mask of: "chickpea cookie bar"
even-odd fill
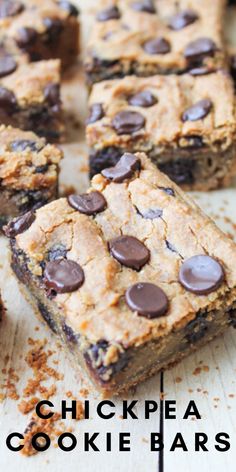
[[[160,370],[178,361],[224,331],[235,319],[236,295],[236,246],[171,180],[157,169],[143,153],[131,154],[125,153],[114,168],[103,169],[102,175],[95,176],[88,194],[74,195],[54,201],[33,213],[26,226],[24,219],[13,220],[5,230],[10,240],[12,258],[10,264],[36,311],[61,338],[67,350],[73,354],[73,366],[80,365],[86,371],[98,390],[105,396],[114,395],[126,390]]]
[[[63,135],[64,129],[62,114],[60,94],[60,60],[50,60],[48,61],[40,61],[36,63],[22,64],[12,73],[0,79],[0,123],[25,130],[31,130],[41,136],[46,137],[48,141],[60,141]]]
[[[60,59],[64,68],[75,62],[79,52],[79,39],[80,25],[78,20],[79,12],[74,4],[66,0],[0,0],[0,38],[9,42],[12,48],[15,48],[19,55],[26,54],[29,61],[35,61],[51,59]]]
[[[62,152],[54,145],[46,144],[45,139],[39,137],[31,132],[26,132],[9,127],[1,126],[0,129],[0,229],[11,219],[23,214],[30,210],[35,209],[57,198],[58,194],[58,182],[59,164],[62,157]]]
[[[134,152],[141,151],[146,152],[154,163],[173,180],[187,190],[207,190],[228,185],[236,170],[235,150],[236,128],[235,98],[233,81],[228,73],[224,71],[220,71],[201,77],[192,77],[188,74],[168,76],[155,76],[148,78],[139,78],[132,76],[111,81],[105,81],[94,85],[89,101],[90,113],[87,123],[87,141],[90,148],[90,172],[92,176],[109,166],[113,166],[125,151]]]
[[[183,0],[100,0],[98,6],[85,61],[85,65],[89,84],[108,79],[120,78],[128,75],[147,76],[159,74],[180,73],[188,71],[194,76],[206,74],[210,71],[221,68],[227,62],[226,57],[223,34],[223,22],[226,4],[226,0],[191,0],[187,2]]]

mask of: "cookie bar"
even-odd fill
[[[31,130],[41,136],[45,136],[50,141],[57,141],[61,139],[64,129],[62,121],[62,115],[60,95],[60,60],[51,60],[49,61],[41,61],[36,63],[22,64],[11,74],[0,78],[0,123],[13,126],[25,130]]]
[[[170,179],[159,171],[144,154],[134,154],[125,153],[115,167],[106,169],[94,178],[89,194],[73,195],[53,202],[31,214],[30,225],[19,219],[12,222],[5,231],[10,238],[12,254],[12,267],[25,290],[36,311],[61,338],[67,350],[73,352],[73,366],[81,365],[99,390],[106,396],[120,393],[160,370],[176,362],[224,331],[234,321],[236,302],[236,246]]]
[[[97,82],[108,79],[120,78],[127,75],[148,76],[158,74],[181,73],[187,70],[194,76],[201,75],[222,67],[225,63],[226,58],[222,31],[226,0],[191,0],[187,2],[183,0],[101,0],[98,7],[85,62],[85,65],[89,83]]]
[[[49,202],[57,197],[59,164],[63,153],[55,146],[46,144],[45,139],[40,138],[31,132],[26,132],[9,127],[1,126],[0,129],[0,228],[11,219],[24,213],[41,206]]]
[[[235,150],[236,129],[235,112],[235,99],[232,79],[225,71],[219,71],[202,77],[193,77],[188,74],[180,76],[155,76],[148,78],[138,78],[133,76],[111,81],[106,81],[94,85],[90,99],[90,113],[87,123],[87,140],[91,149],[90,160],[90,170],[92,176],[106,167],[114,165],[125,150],[132,152],[141,151],[146,152],[155,164],[174,181],[186,189],[207,190],[227,185],[234,174],[236,169]]]
[[[15,46],[19,53],[27,54],[29,61],[36,61],[50,59],[61,59],[63,67],[71,65],[76,59],[79,52],[79,23],[78,18],[79,12],[75,5],[66,0],[1,0],[0,9],[0,37],[9,41]]]

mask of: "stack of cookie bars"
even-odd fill
[[[90,148],[90,173],[94,177],[87,193],[59,199],[13,220],[4,229],[10,241],[12,267],[36,312],[60,338],[73,357],[74,364],[82,366],[102,394],[110,396],[124,391],[158,371],[171,365],[224,331],[230,325],[236,326],[236,247],[176,184],[186,189],[206,190],[226,186],[236,171],[236,124],[234,87],[229,71],[229,63],[223,39],[223,20],[226,4],[225,0],[178,0],[102,0],[98,6],[85,66],[90,90],[90,111],[87,123],[87,137]],[[51,179],[61,156],[46,152],[46,147],[32,137],[25,138],[31,142],[31,163],[28,174],[32,188],[41,156],[50,155],[51,159],[44,176],[45,180]],[[17,45],[30,42],[28,32],[20,36],[12,25],[10,39],[18,37]],[[15,153],[20,146],[9,138],[8,152]],[[35,57],[36,51],[24,47],[28,55]],[[45,50],[37,33],[40,53]],[[57,31],[55,23],[51,30]],[[2,134],[10,132],[4,128]]]

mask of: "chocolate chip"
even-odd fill
[[[21,48],[24,48],[30,46],[32,46],[36,41],[37,37],[37,33],[35,29],[30,27],[23,27],[19,29],[18,28],[16,43],[17,41],[17,45]]]
[[[68,250],[67,249],[64,245],[60,244],[56,245],[49,250],[47,256],[49,261],[53,261],[61,259],[66,259]]]
[[[162,289],[155,285],[150,283],[139,283],[132,286],[127,290],[125,295],[126,301],[129,307],[133,311],[137,311],[139,315],[151,319],[160,317],[166,314],[169,306],[168,300],[165,294]]]
[[[132,177],[135,171],[140,169],[140,160],[134,155],[129,153],[125,153],[117,163],[114,167],[112,167],[102,170],[102,175],[109,180],[114,181],[112,182],[120,183],[124,181],[125,179],[130,178]]]
[[[205,255],[198,255],[186,260],[181,267],[179,273],[179,280],[185,289],[193,293],[200,295],[205,295],[210,293],[218,289],[222,284],[224,280],[224,272],[222,267],[216,260],[209,256]]]
[[[62,329],[66,336],[68,342],[70,343],[77,344],[79,336],[80,335],[76,335],[70,326],[68,326],[64,321],[62,324]]]
[[[168,188],[164,187],[157,187],[161,190],[162,190],[169,195],[175,197],[175,192],[172,188],[166,187]]]
[[[86,122],[88,124],[86,125],[91,124],[103,118],[104,116],[104,112],[102,104],[98,103],[94,103],[90,108],[90,111],[89,116]]]
[[[203,99],[198,102],[183,112],[182,116],[182,120],[183,122],[188,121],[196,121],[204,118],[208,115],[212,108],[212,104],[211,100],[207,99]]]
[[[144,244],[136,238],[132,236],[121,236],[116,238],[109,242],[109,247],[111,255],[119,262],[123,265],[130,268],[134,269],[138,271],[150,260],[150,252]]]
[[[128,134],[132,134],[137,132],[145,126],[146,119],[145,121],[145,119],[140,113],[132,111],[122,111],[118,113],[117,113],[113,119],[112,121],[112,125],[118,135]]]
[[[0,107],[4,109],[5,111],[9,113],[13,112],[16,108],[17,103],[16,98],[13,92],[2,86],[0,86]]]
[[[115,6],[113,6],[111,7],[101,11],[97,14],[97,21],[103,22],[114,19],[120,19],[121,15],[119,9]]]
[[[215,70],[206,66],[198,66],[200,67],[195,67],[189,70],[188,72],[191,76],[195,77],[196,76],[202,76],[210,74],[214,72],[215,72]]]
[[[188,44],[184,51],[184,54],[185,58],[192,62],[203,58],[207,56],[214,56],[215,53],[217,49],[217,47],[215,43],[212,39],[205,37],[204,37],[193,41]]]
[[[75,16],[76,18],[79,14],[79,10],[75,5],[70,2],[66,0],[60,0],[58,3],[59,7],[69,13],[70,16]]]
[[[148,41],[145,43],[144,43],[143,47],[145,51],[146,52],[151,55],[161,54],[165,54],[169,53],[171,49],[170,44],[165,38],[160,37],[160,38],[153,39]]]
[[[60,88],[59,84],[53,83],[51,83],[46,86],[44,90],[44,96],[50,105],[58,105],[60,102]]]
[[[173,30],[178,31],[195,22],[199,18],[196,12],[190,9],[185,9],[187,10],[181,11],[169,19],[168,26]]]
[[[149,91],[147,90],[136,94],[132,96],[128,99],[128,103],[133,106],[141,107],[148,108],[146,107],[151,107],[157,103],[158,102],[157,98]]]
[[[59,260],[47,262],[44,273],[44,279],[45,287],[51,291],[58,293],[67,293],[75,291],[83,285],[84,281],[84,274],[83,270],[79,264],[73,261],[61,259]]]
[[[204,316],[204,315],[199,314],[196,319],[192,321],[186,326],[185,330],[187,333],[185,337],[185,338],[189,343],[193,344],[197,342],[204,337],[207,332],[209,328],[209,322]]]
[[[13,220],[4,228],[4,232],[7,237],[9,238],[13,238],[19,234],[20,234],[26,231],[31,226],[35,219],[35,214],[30,211],[19,217]]]
[[[94,191],[86,194],[76,195],[70,195],[68,198],[68,202],[73,208],[77,210],[81,213],[88,215],[95,215],[102,212],[106,209],[107,205],[107,203],[104,197],[101,193],[97,191]]]
[[[167,249],[171,251],[172,252],[177,253],[177,251],[173,244],[172,244],[167,240],[165,241]]]
[[[143,218],[148,219],[152,219],[150,220],[156,219],[162,217],[163,213],[163,210],[159,209],[149,209],[145,211],[142,211],[138,210],[139,213]]]
[[[0,3],[0,18],[2,18],[14,16],[20,13],[24,10],[24,6],[22,3],[22,2],[15,0],[1,0]]]
[[[10,149],[15,152],[21,152],[27,150],[25,149],[29,149],[34,152],[38,152],[42,147],[36,142],[32,140],[15,140],[17,141],[12,141],[10,144]]]
[[[52,316],[46,307],[40,302],[38,302],[38,308],[43,318],[48,325],[49,327],[54,333],[59,334],[58,331],[56,323],[53,318]]]
[[[195,174],[194,176],[196,165],[196,160],[192,159],[188,158],[181,158],[163,163],[160,163],[158,166],[161,171],[169,176],[170,179],[179,185],[182,184],[192,185],[195,181]]]
[[[48,42],[52,42],[56,40],[60,34],[63,28],[63,24],[61,20],[59,18],[55,18],[45,17],[43,20],[44,25],[46,28],[46,36],[45,41]]]
[[[142,0],[140,1],[136,1],[131,4],[131,6],[135,11],[144,12],[152,14],[156,13],[156,9],[155,8],[152,0]]]
[[[5,54],[4,56],[0,51],[0,78],[4,77],[14,72],[17,68],[17,64],[13,57],[12,56]]]
[[[36,174],[43,174],[47,172],[49,168],[49,164],[44,164],[46,165],[36,166],[34,172]]]
[[[181,147],[194,150],[200,149],[205,146],[202,138],[201,136],[193,135],[183,136],[183,141],[181,141]],[[186,144],[185,142],[186,140]]]

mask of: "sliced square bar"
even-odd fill
[[[105,396],[117,394],[128,389],[158,371],[171,365],[223,332],[235,320],[236,296],[236,245],[166,176],[159,171],[144,154],[130,154],[126,153],[115,167],[106,169],[94,178],[89,193],[81,195],[73,195],[53,202],[38,210],[28,226],[24,227],[19,219],[10,223],[6,231],[10,238],[12,254],[12,267],[35,310],[61,338],[67,351],[72,353],[74,367],[82,366],[97,387]]]
[[[128,75],[147,76],[159,74],[182,73],[187,70],[193,75],[201,75],[222,67],[226,61],[226,56],[223,37],[223,28],[226,0],[191,0],[187,2],[183,0],[101,0],[98,4],[90,41],[88,46],[85,64],[89,84],[108,79],[120,78]]]
[[[155,76],[148,78],[127,77],[119,80],[107,81],[94,85],[90,99],[90,114],[87,127],[87,140],[91,150],[90,157],[90,171],[92,176],[105,168],[115,164],[124,151],[134,152],[139,151],[146,152],[155,164],[173,180],[187,189],[196,190],[207,190],[228,185],[236,170],[236,122],[234,89],[231,77],[225,71],[219,71],[203,77],[192,77],[188,74],[180,76]]]
[[[46,144],[45,139],[40,138],[31,132],[25,132],[15,128],[0,126],[0,228],[11,219],[24,213],[37,208],[57,198],[59,165],[63,153],[54,145]]]
[[[62,119],[62,115],[60,93],[60,60],[51,60],[49,61],[40,61],[36,63],[24,64],[19,65],[15,72],[0,79],[0,123],[13,126],[25,130],[31,130],[50,141],[58,141],[62,138],[64,127]]]
[[[3,40],[6,38],[16,47],[19,53],[27,54],[29,61],[36,61],[50,59],[60,59],[63,67],[67,67],[76,61],[79,51],[79,39],[80,25],[78,19],[79,12],[75,5],[66,0],[2,0],[0,7],[0,27],[1,31],[0,35]]]

